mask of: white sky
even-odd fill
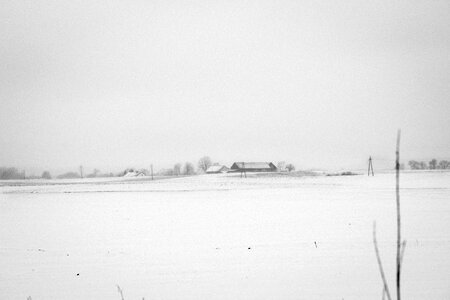
[[[392,166],[397,128],[403,128],[402,155],[405,159],[450,158],[450,1],[188,1],[4,1],[0,6],[0,165],[38,170],[74,170],[82,163],[88,172],[96,167],[106,172],[130,166],[147,167],[152,163],[158,168],[172,166],[175,162],[196,161],[203,155],[209,155],[215,161],[230,163],[234,161],[292,161],[300,168],[364,168],[368,155],[374,156],[377,165]]]

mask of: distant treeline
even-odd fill
[[[57,175],[58,176],[53,177],[49,171],[44,171],[40,176],[34,175],[27,175],[24,170],[21,171],[13,167],[0,167],[0,180],[9,180],[32,179],[53,179],[51,178],[62,179],[96,178],[115,177],[122,177],[129,173],[142,174],[146,176],[150,176],[152,172],[147,169],[141,168],[142,169],[129,168],[117,173],[101,173],[99,169],[94,169],[91,173],[83,174],[83,169],[80,165],[79,171],[72,171]],[[194,164],[187,162],[183,165],[180,163],[175,164],[173,169],[162,169],[159,171],[154,172],[154,175],[165,176],[194,175],[200,172],[195,170]]]
[[[205,156],[200,158],[196,169],[194,164],[190,162],[180,163],[174,164],[173,168],[167,168],[156,171],[150,170],[143,168],[127,168],[123,171],[116,173],[102,173],[99,169],[94,169],[91,173],[85,174],[83,166],[79,166],[78,170],[64,173],[56,176],[55,178],[60,179],[94,178],[109,177],[138,176],[142,175],[147,176],[153,175],[162,176],[174,176],[203,174],[211,166],[218,163],[213,163],[209,156]],[[26,176],[25,171],[20,171],[15,168],[0,167],[0,179],[51,179],[53,178],[49,171],[45,171],[39,176],[32,175]]]
[[[450,161],[444,160],[439,161],[439,162],[435,159],[433,159],[427,163],[423,161],[419,161],[411,160],[408,163],[409,167],[413,170],[418,170],[431,169],[429,170],[438,169],[450,169]]]
[[[0,178],[1,180],[10,179],[24,179],[25,177],[25,173],[24,171],[20,171],[17,169],[13,167],[9,168],[10,167],[0,167]]]
[[[44,171],[40,176],[34,175],[26,175],[26,172],[24,170],[20,171],[16,168],[12,167],[0,167],[0,180],[5,180],[28,179],[52,179],[52,174],[48,171]],[[86,177],[90,178],[97,177],[107,177],[122,176],[122,173],[115,175],[112,173],[108,173],[104,174],[100,173],[97,169],[94,169],[93,173],[87,175]],[[73,172],[69,172],[56,176],[57,179],[65,179],[78,178],[82,178],[81,173]]]
[[[94,169],[93,172],[88,174],[84,176],[82,176],[82,172],[78,173],[79,172],[69,172],[62,174],[56,176],[57,179],[73,179],[86,177],[87,178],[94,178],[111,177],[122,176],[122,173],[118,174],[108,173],[101,173],[98,169]],[[50,179],[51,177],[50,178],[46,178],[46,179]]]

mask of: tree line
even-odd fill
[[[167,176],[193,175],[198,174],[205,173],[208,168],[214,164],[209,156],[205,156],[201,158],[200,158],[197,165],[197,171],[195,168],[194,164],[190,162],[185,162],[184,164],[180,163],[176,163],[171,169],[163,169],[158,172],[158,175]]]
[[[427,169],[431,170],[438,169],[450,169],[450,161],[444,160],[439,161],[439,162],[435,159],[433,159],[427,163],[423,161],[419,161],[411,160],[408,163],[410,169],[415,170],[422,170]]]

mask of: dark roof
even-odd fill
[[[268,162],[235,162],[232,166],[231,168],[234,169],[276,169],[275,165],[272,164],[274,163]]]

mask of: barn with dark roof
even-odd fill
[[[231,166],[230,171],[239,172],[269,172],[273,172],[277,171],[277,169],[275,165],[271,162],[236,162]]]

